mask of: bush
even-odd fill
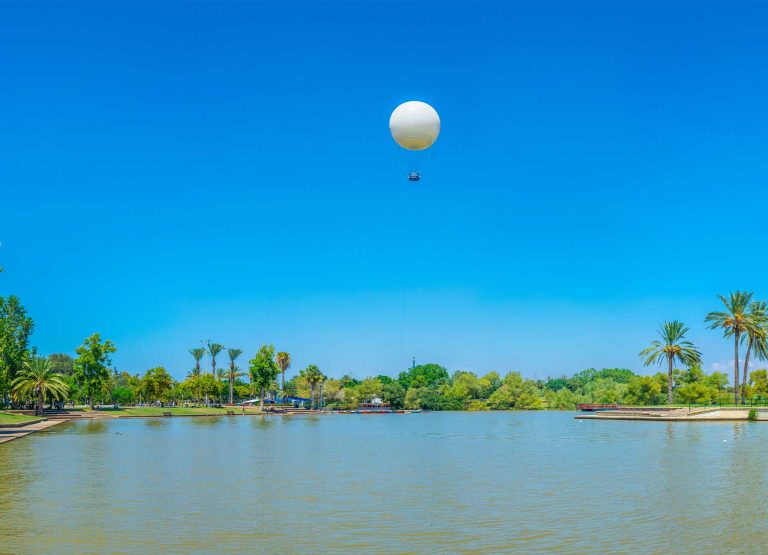
[[[135,400],[133,391],[127,387],[116,387],[111,391],[111,395],[113,402],[119,405],[126,405],[133,404],[134,400]]]
[[[467,405],[466,410],[473,411],[483,411],[488,409],[486,402],[482,400],[471,400]]]
[[[757,421],[758,417],[758,413],[756,409],[754,408],[753,408],[749,410],[748,417],[748,421]]]

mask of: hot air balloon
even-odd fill
[[[418,101],[409,101],[400,105],[392,112],[389,123],[389,127],[392,137],[399,146],[406,150],[414,152],[421,152],[431,148],[439,136],[440,130],[440,119],[435,109],[428,104]],[[414,182],[419,181],[421,177],[418,167],[411,167],[408,179]],[[419,157],[415,156],[411,163],[415,165]]]

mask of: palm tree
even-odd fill
[[[207,352],[211,357],[212,371],[211,373],[215,380],[217,376],[216,369],[216,357],[225,347],[221,344],[208,342],[207,347]],[[206,392],[206,406],[208,403],[208,395]]]
[[[229,371],[227,376],[229,381],[229,404],[233,405],[233,391],[235,379],[240,376],[244,375],[236,365],[235,362],[238,357],[242,354],[242,350],[235,348],[226,349],[230,360]]]
[[[317,385],[323,382],[326,378],[316,365],[310,364],[301,373],[309,385],[311,394],[311,404],[310,408],[316,407],[315,398],[315,389]]]
[[[43,408],[46,396],[56,399],[60,399],[66,395],[69,389],[63,375],[53,371],[51,363],[47,357],[34,357],[29,361],[24,362],[25,369],[20,374],[11,384],[13,394],[19,398],[29,397],[34,394],[38,401],[38,414],[42,415]]]
[[[195,367],[192,373],[198,385],[197,400],[199,404],[201,396],[200,380],[199,380],[201,372],[200,362],[206,352],[205,348],[200,347],[198,348],[193,348],[188,350],[195,360]]]
[[[675,359],[689,367],[701,363],[701,354],[690,341],[684,340],[685,335],[689,330],[681,321],[664,322],[659,328],[658,333],[662,341],[654,340],[649,347],[640,352],[639,356],[644,359],[644,365],[660,364],[666,359],[668,366],[667,404],[672,404],[673,398],[673,368]]]
[[[722,295],[717,295],[725,306],[726,311],[713,311],[706,316],[705,321],[710,324],[709,329],[715,329],[719,328],[723,330],[724,338],[733,337],[734,341],[734,395],[735,405],[739,400],[739,345],[742,340],[743,336],[751,325],[748,311],[751,303],[752,293],[737,291],[729,294],[728,298]]]
[[[276,362],[280,370],[281,374],[281,389],[285,389],[285,378],[284,380],[285,372],[290,368],[291,362],[291,357],[289,353],[285,352],[278,352],[276,356]]]
[[[754,301],[749,305],[748,322],[746,327],[747,347],[743,369],[743,375],[741,393],[741,399],[742,405],[746,403],[746,393],[748,378],[748,368],[751,352],[755,352],[755,358],[763,361],[768,353],[768,304],[764,301]]]

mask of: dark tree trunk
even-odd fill
[[[196,361],[196,375],[198,382],[198,386],[196,403],[198,406],[201,401],[202,397],[200,378],[201,380],[201,371],[199,361]]]
[[[738,349],[740,337],[740,333],[736,332],[734,335],[734,401],[737,406],[739,403],[739,358]]]
[[[260,402],[259,407],[261,412],[263,412],[264,406],[264,396],[265,388],[261,387],[263,388],[260,388]]]
[[[667,398],[667,404],[671,405],[673,401],[673,389],[672,385],[673,379],[673,359],[670,357],[668,357],[668,375]]]
[[[741,387],[741,401],[742,405],[746,405],[746,392],[748,380],[748,366],[753,339],[750,335],[747,348],[745,355],[745,360],[743,368],[743,377]]]

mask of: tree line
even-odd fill
[[[209,341],[204,346],[189,349],[192,360],[191,368],[183,380],[176,380],[164,367],[155,367],[139,375],[113,369],[111,357],[117,350],[113,342],[96,333],[86,338],[72,355],[60,353],[43,358],[29,342],[35,324],[16,297],[0,297],[0,405],[8,406],[12,402],[41,404],[55,400],[72,401],[80,404],[115,403],[123,405],[154,402],[185,402],[199,405],[235,403],[257,396],[263,409],[264,400],[285,400],[297,397],[310,399],[311,406],[342,409],[355,408],[359,403],[380,400],[395,408],[444,410],[571,409],[579,403],[618,403],[642,405],[680,403],[725,403],[730,395],[735,403],[768,398],[768,376],[765,369],[749,371],[750,360],[768,360],[768,305],[755,299],[751,293],[739,291],[720,297],[724,309],[708,313],[704,320],[708,328],[720,330],[734,346],[734,370],[732,386],[723,372],[703,373],[700,352],[686,337],[689,329],[679,321],[664,322],[658,329],[659,338],[639,353],[644,366],[665,365],[667,371],[644,376],[627,369],[588,369],[566,376],[537,380],[527,379],[518,372],[477,374],[462,370],[451,372],[437,363],[422,364],[403,371],[395,377],[385,374],[359,379],[348,374],[338,378],[329,378],[314,363],[288,378],[292,355],[285,351],[275,352],[273,345],[261,345],[244,370],[238,364],[244,350]],[[741,348],[746,348],[742,367],[739,355]],[[209,368],[204,368],[204,358],[209,358]]]

